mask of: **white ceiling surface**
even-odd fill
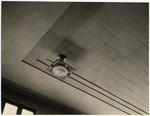
[[[148,112],[148,40],[148,19],[147,6],[140,4],[116,4],[105,4],[84,23],[60,48],[58,51],[61,53],[66,53],[69,58],[68,61],[72,66],[76,67],[76,73],[81,75],[104,88],[142,109]],[[71,3],[33,3],[27,4],[13,3],[4,3],[2,15],[2,75],[3,77],[42,94],[86,113],[93,114],[124,114],[124,113],[79,91],[33,68],[21,61],[42,37],[45,33],[66,9]],[[57,54],[50,49],[43,54],[50,59],[55,60]],[[71,54],[74,52],[64,47],[69,45],[71,41],[80,47],[81,49],[70,46],[77,54]],[[46,53],[54,53],[52,55]]]

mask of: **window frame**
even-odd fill
[[[6,102],[7,103],[14,105],[18,107],[16,115],[21,115],[22,111],[22,109],[25,109],[30,111],[34,113],[32,114],[35,115],[36,114],[36,110],[34,109],[24,105],[16,102],[9,99],[3,98],[2,101],[2,111],[1,109],[2,112],[0,113],[3,113]]]

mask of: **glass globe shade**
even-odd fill
[[[68,70],[63,66],[55,66],[54,68],[53,66],[53,71],[54,75],[61,77],[62,76],[66,76],[68,74]]]

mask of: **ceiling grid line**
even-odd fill
[[[73,74],[86,81],[92,84],[105,91],[110,94],[123,101],[127,103],[128,104],[133,105],[131,106],[135,107],[140,110],[146,113],[146,112],[140,109],[134,105],[119,97],[110,92],[99,86],[84,78],[80,76],[75,73],[73,73]],[[141,103],[141,105],[142,105],[142,104]]]
[[[106,97],[114,101],[127,108],[141,115],[142,115],[142,114],[138,112],[127,106],[121,103],[116,100],[115,100],[112,98],[96,90],[91,87],[90,87],[87,85],[69,76],[69,78],[70,78],[84,85],[85,86],[86,86],[91,89],[99,93],[100,94],[101,94]]]
[[[126,57],[124,56],[117,51],[113,48],[107,43],[104,41],[100,39],[100,40],[104,42],[114,50],[120,54],[121,56]],[[89,31],[91,30],[86,29],[83,25],[83,29],[84,28],[88,31],[92,34],[94,34]],[[104,54],[103,52],[99,51],[100,52],[106,56],[110,58],[110,57]],[[142,80],[141,78],[135,75],[137,77]],[[129,70],[126,68],[129,72],[131,70]],[[92,47],[94,47],[96,49],[93,45]],[[83,40],[82,37],[81,39]],[[89,42],[88,44],[90,45]],[[125,68],[124,65],[123,67]],[[112,65],[111,63],[110,65]],[[98,38],[98,37],[97,36],[97,38]],[[118,60],[119,60],[119,59],[118,58]],[[116,62],[117,62],[117,61],[116,60]],[[113,61],[113,63],[114,63],[114,62]],[[122,66],[122,65],[121,64],[121,66]],[[131,71],[131,73],[132,73],[132,72]],[[145,81],[144,80],[144,82],[145,82]]]
[[[141,25],[140,24],[140,23],[133,18],[130,14],[117,3],[116,3],[123,11],[133,19],[136,23],[142,27],[144,31],[149,32]]]
[[[143,96],[142,96],[134,91],[134,90],[129,89],[128,87],[124,86],[125,87],[135,93],[139,96],[143,98]],[[94,76],[87,72],[88,74],[95,78],[99,80],[98,78]],[[136,85],[137,86],[136,84],[129,80],[128,81]],[[103,83],[105,83],[112,87],[111,85],[105,82]],[[73,56],[77,58],[75,55],[71,54]],[[85,63],[86,62],[82,61],[80,58],[81,61]],[[120,93],[122,91],[120,91],[117,89]],[[125,77],[121,75],[122,77],[127,78]],[[89,64],[86,63],[88,66]],[[108,77],[105,73],[104,75],[106,75]],[[120,75],[119,72],[118,74]],[[85,70],[84,72],[86,72]],[[91,66],[92,65],[90,65],[90,66]],[[79,70],[79,67],[78,68]],[[103,73],[103,72],[102,71],[102,73]],[[122,85],[122,84],[121,83],[121,85]],[[114,87],[113,86],[113,88],[114,88]],[[116,89],[116,88],[115,87],[115,89]],[[145,99],[145,98],[144,97],[144,99]]]
[[[102,48],[102,50],[100,51],[96,48],[94,46],[87,42],[83,39],[77,35],[75,34],[77,36],[85,42],[100,52],[100,53],[104,54],[105,56],[111,59],[111,57],[110,57],[105,54],[103,52],[101,52],[106,46],[104,48]],[[140,78],[139,76],[138,76],[133,73],[134,75],[137,76],[137,78],[141,79],[144,83],[149,84],[145,82],[143,79]],[[122,57],[116,60],[114,60],[114,62],[112,64],[109,64],[111,65],[121,59]],[[132,72],[123,66],[126,69],[130,72],[132,73]],[[122,65],[119,64],[121,67]],[[113,60],[113,59],[112,59]]]
[[[141,5],[141,4],[145,4],[143,3],[138,3],[140,6],[141,7],[148,13],[149,13],[146,8]]]
[[[132,22],[130,21],[132,20],[133,22],[131,24],[134,22],[135,22],[135,24],[140,27],[138,28],[141,28],[140,31],[142,28],[142,32],[143,30],[142,27],[136,23],[133,19],[132,19],[133,18],[128,15],[116,4],[112,5],[116,8],[118,8],[119,11],[119,8],[122,12],[123,11],[122,13],[124,17],[120,18],[123,19],[127,16],[128,18],[127,19],[131,18],[130,19],[130,20],[127,20],[128,23]],[[105,13],[107,12],[108,13],[111,18],[112,16],[112,20],[113,19],[122,25],[126,26],[125,25],[127,24],[124,23],[125,21],[123,23],[121,19],[120,22],[118,18],[119,18],[121,17],[116,18],[116,16],[114,14],[110,14],[110,10],[109,12],[108,9],[102,9],[106,12]],[[148,47],[148,45],[145,45],[147,44],[142,42],[148,41],[147,40],[143,41],[140,40],[140,38],[136,38],[140,41],[141,41],[141,43],[143,43],[144,45]],[[127,31],[129,29],[128,27]],[[117,17],[118,15],[119,15],[118,13]],[[130,31],[132,31],[131,29]],[[145,30],[144,32],[146,32]],[[122,15],[121,14],[121,16],[122,16]],[[125,17],[125,15],[126,15],[126,16]],[[134,26],[135,26],[135,25],[134,24]],[[131,28],[131,27],[130,26],[130,28]],[[134,33],[135,33],[135,32],[134,31]],[[136,31],[136,33],[137,33],[137,32]],[[139,30],[138,30],[138,31],[139,31]]]
[[[123,28],[132,36],[138,41],[145,47],[146,47],[147,50],[149,48],[146,46],[140,41],[132,34],[125,28],[121,25],[119,24],[121,23],[117,23]],[[135,50],[137,49],[133,50],[136,52]],[[145,58],[147,57],[146,55]],[[141,55],[142,55],[142,54],[141,53]]]
[[[69,83],[58,78],[56,78],[56,77],[41,69],[37,67],[32,65],[32,64],[25,62],[27,61],[22,61],[25,63],[43,72],[44,73],[49,75],[56,79],[60,80],[60,81],[65,83],[71,86],[72,87],[77,89],[95,98],[113,107],[129,115],[131,115],[129,113],[111,104],[107,102],[106,101],[99,98],[81,89]],[[42,61],[41,63],[43,64]],[[45,64],[44,63],[44,65],[45,65]]]
[[[106,96],[105,95],[105,94],[102,93],[94,89],[83,83],[78,81],[79,80],[74,79],[69,76],[70,78],[77,82],[78,82],[83,85],[99,93],[103,95],[106,97],[109,97],[107,98],[111,99],[116,102],[120,104],[120,102],[116,101],[110,97],[108,96]],[[131,108],[121,103],[121,105],[122,105],[127,108],[139,114],[141,113],[137,112]],[[41,62],[39,63],[45,64],[43,65],[49,66],[43,62],[42,61],[38,60],[39,61]],[[61,81],[63,82],[65,82],[70,83],[64,80]],[[106,102],[105,99],[104,101]],[[81,88],[80,90],[82,90]],[[89,93],[88,91],[87,93]],[[45,72],[45,71],[44,70],[44,72]],[[55,77],[55,76],[54,75],[54,77]],[[61,80],[61,79],[60,78],[60,80]],[[73,86],[74,86],[74,85],[73,84]],[[76,86],[75,85],[75,87],[76,87]],[[78,87],[78,89],[79,89],[79,88]],[[91,93],[91,95],[92,95],[92,94]],[[94,95],[93,94],[93,96],[94,96]],[[95,97],[96,97],[96,96],[95,95]],[[97,96],[97,98],[98,98],[98,97]],[[115,105],[115,107],[116,107],[116,106]]]
[[[113,70],[113,71],[122,76],[132,83],[134,84],[136,83],[133,83],[133,82],[129,80],[125,77],[117,72]],[[109,68],[109,67],[108,66],[108,68]]]
[[[99,86],[94,84],[96,86],[97,86],[103,90],[108,92],[108,91],[103,89]],[[84,79],[84,80],[88,81],[89,82],[87,79]],[[52,61],[48,59],[51,63]],[[74,73],[72,73],[75,75],[78,75]],[[80,76],[80,78],[82,78],[83,80],[83,78]],[[141,105],[143,105],[142,103]],[[91,83],[92,83],[92,82],[91,81]],[[109,91],[109,93],[110,93],[110,92]],[[132,99],[132,98],[131,97],[131,99]],[[134,100],[135,100],[135,99],[134,98]],[[137,102],[138,102],[138,101],[137,100]]]
[[[135,38],[135,40],[142,44],[147,50],[148,48],[148,46],[147,46],[140,41],[138,40],[140,39],[138,39],[132,34],[124,27],[118,22],[119,27],[120,26],[127,32],[134,38]],[[112,20],[114,20],[112,16],[110,16],[107,12],[103,10],[104,13],[108,15],[108,16],[112,18]],[[132,49],[135,51],[137,49]],[[143,56],[141,54],[138,55]]]
[[[125,105],[121,103],[106,95],[100,92],[85,84],[69,76],[69,78],[73,79],[74,81],[78,82],[83,85],[101,94],[105,96],[106,97],[107,97],[112,100],[120,104],[121,105],[122,105],[127,108],[139,114],[140,114],[140,113]],[[45,64],[43,65],[50,66],[46,64],[45,63],[39,60],[37,60],[41,62],[39,63]],[[145,113],[146,113],[146,112],[138,108],[136,109],[138,109]],[[61,82],[67,82],[68,84],[68,82],[64,80],[64,81]],[[77,76],[74,72],[73,74]],[[132,105],[132,106],[136,107],[133,105]],[[85,78],[84,80],[86,80]],[[88,80],[87,82],[89,82]],[[51,60],[50,59],[50,61],[51,61]],[[82,78],[83,78],[83,77],[82,76]],[[73,86],[74,86],[74,85],[73,84]],[[100,87],[99,86],[99,88],[100,88]],[[91,93],[91,95],[92,95],[92,94]],[[95,97],[96,97],[96,96],[95,95]],[[115,97],[116,97],[116,96],[115,95]],[[122,99],[122,101],[123,101],[123,100]],[[131,105],[131,104],[130,103],[130,105]]]
[[[104,28],[106,30],[118,40],[122,42],[126,47],[132,50],[133,53],[134,51],[137,55],[139,53],[136,53],[133,49],[129,48],[124,42],[117,37],[111,32],[106,28],[97,21],[94,19],[92,19],[98,23],[96,24],[98,24]],[[139,55],[140,57],[142,56],[140,55]],[[144,61],[145,63],[145,60]]]
[[[142,69],[142,68],[138,66],[132,61],[130,59],[123,55],[123,56],[127,59],[134,64],[139,68],[146,73],[148,73]],[[106,43],[105,41],[100,38],[96,35],[94,34],[89,30],[90,32],[91,33],[101,40],[102,41]],[[111,48],[121,55],[122,55],[122,54],[115,49],[113,48],[109,45]],[[85,26],[84,28],[86,28]],[[88,29],[87,28],[87,30],[88,30]]]
[[[123,93],[121,92],[123,94],[136,101],[136,100]],[[136,102],[138,102],[142,105],[145,105],[143,104],[138,101]],[[78,69],[82,70],[82,69],[78,67]],[[53,62],[51,60],[48,61]],[[92,75],[91,75],[92,77],[94,76]],[[96,76],[95,78],[97,78]],[[120,91],[119,90],[119,92],[120,92]]]
[[[85,62],[81,59],[79,58],[79,59],[86,64],[92,67],[93,67],[93,66]],[[74,57],[78,58],[78,57],[77,57],[73,54],[70,54],[74,56]],[[139,87],[142,89],[143,91],[143,88]],[[60,48],[58,49],[61,49],[61,45]],[[107,74],[106,76],[108,77]],[[132,83],[134,84],[133,81]],[[138,87],[136,84],[135,85]],[[64,44],[65,44],[65,43],[64,42]],[[62,45],[63,47],[63,44]],[[106,67],[107,67],[107,66],[106,65]],[[102,71],[102,73],[103,73],[103,72]],[[145,91],[146,90],[144,90],[144,91]]]
[[[84,41],[82,38],[79,37],[78,35],[75,35],[77,36]],[[90,44],[89,44],[90,46],[95,47]],[[107,68],[110,68],[105,65]],[[102,52],[98,50],[99,52]],[[143,88],[140,87],[143,90]],[[113,62],[114,64],[115,62]],[[112,65],[111,63],[110,65]],[[138,86],[135,84],[135,85]],[[95,48],[96,49],[96,48]],[[104,54],[105,55],[105,54]],[[108,56],[107,56],[108,57]],[[104,65],[104,64],[103,64]],[[91,65],[90,65],[91,66]],[[93,67],[93,66],[92,66]],[[122,76],[123,76],[123,75]],[[127,79],[128,80],[128,79]],[[139,87],[139,86],[138,87]],[[145,91],[145,90],[144,91]]]

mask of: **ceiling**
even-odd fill
[[[138,3],[66,3],[61,3],[49,2],[45,3],[29,2],[31,3],[23,2],[3,2],[2,5],[2,77],[51,98],[88,114],[108,114],[118,115],[127,114],[147,114],[148,110],[149,102],[148,53],[148,8],[148,4]],[[55,61],[59,53],[67,54],[67,63],[76,69],[74,76],[72,73],[71,77],[61,81],[46,74],[46,66],[37,61],[37,59],[47,64],[51,64],[48,60]],[[67,84],[68,83],[74,86],[73,87]],[[80,76],[87,80],[78,77]],[[85,93],[85,92],[90,93],[90,95]],[[80,89],[73,88],[75,87]]]

